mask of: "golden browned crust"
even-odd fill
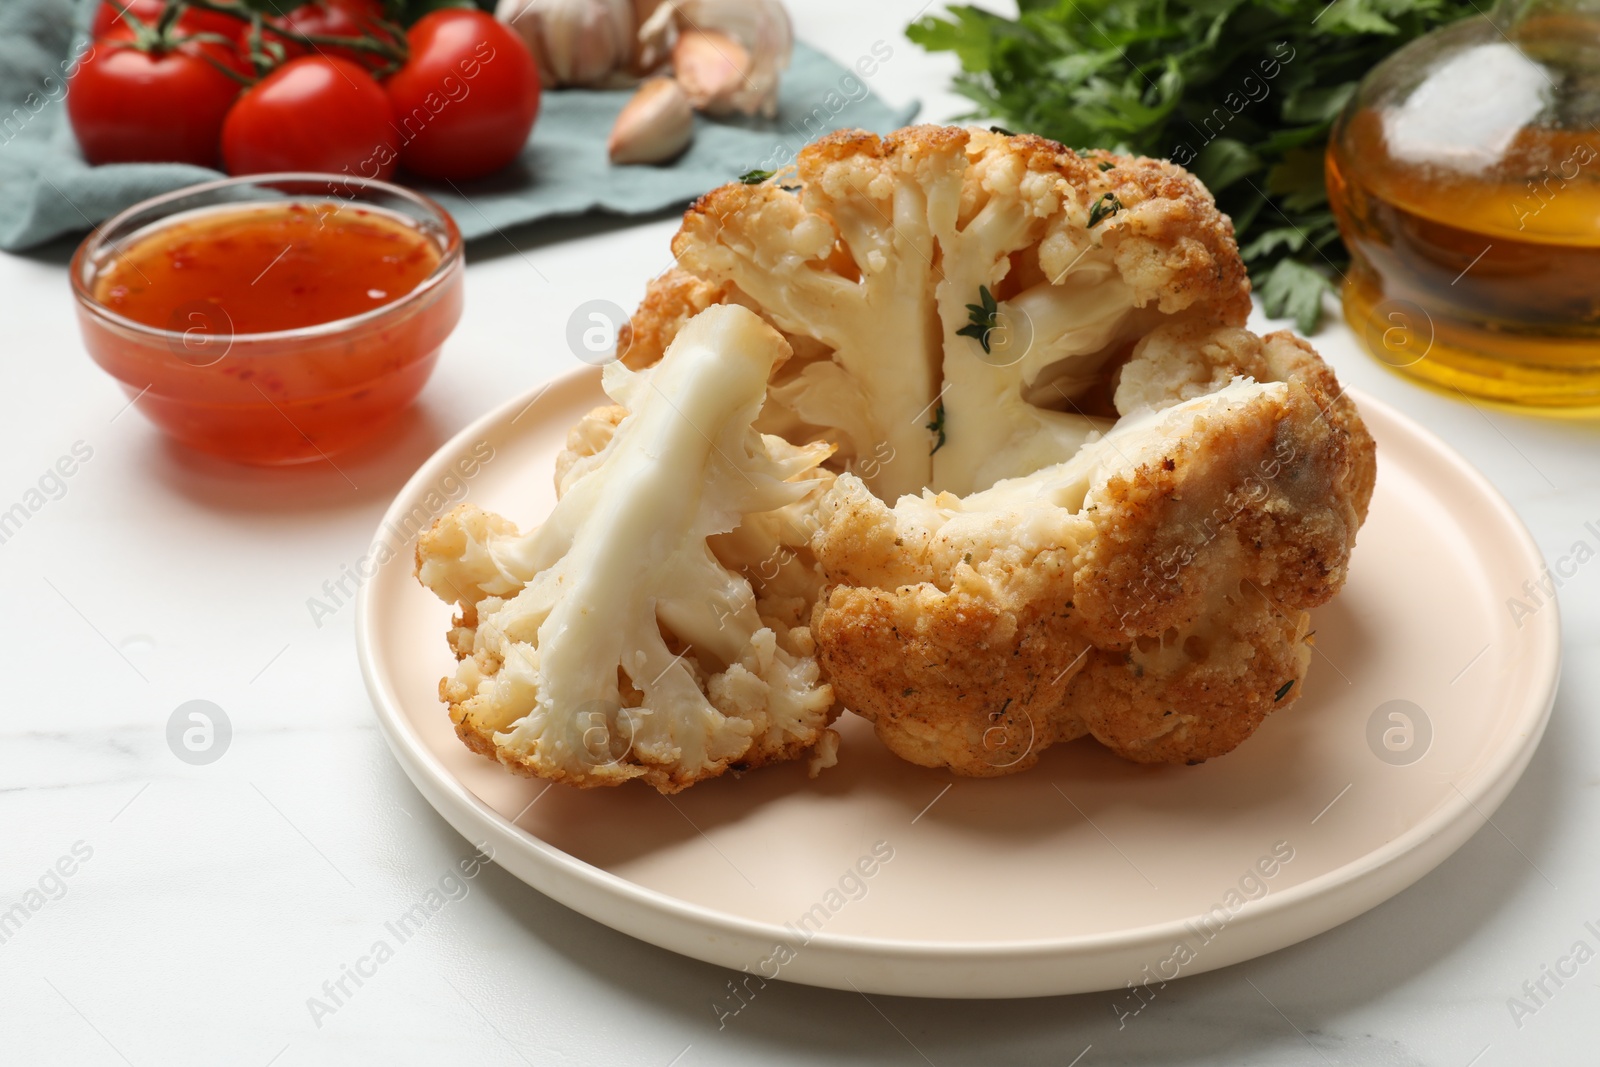
[[[1253,584],[1286,608],[1298,611],[1326,602],[1342,584],[1360,520],[1351,497],[1352,469],[1346,435],[1325,419],[1305,388],[1290,382],[1286,403],[1261,395],[1246,408],[1200,422],[1196,435],[1171,443],[1160,460],[1112,477],[1090,502],[1107,516],[1078,559],[1075,597],[1088,635],[1098,647],[1121,648],[1137,635],[1159,635],[1169,629],[1187,627],[1209,610],[1216,590],[1230,582]]]
[[[1371,473],[1334,408],[1317,402],[1318,375],[1309,375],[1206,406],[1134,465],[1091,487],[1080,516],[1082,531],[1064,524],[1055,535],[1063,549],[998,567],[986,560],[950,571],[929,563],[928,535],[868,498],[833,495],[815,544],[832,589],[812,618],[820,659],[840,701],[868,718],[888,747],[914,762],[975,776],[1008,773],[1032,765],[1043,746],[1088,732],[1122,756],[1142,762],[1195,762],[1226,753],[1250,736],[1268,714],[1296,700],[1310,660],[1307,611],[1341,588],[1361,518],[1357,505]],[[1030,751],[1019,755],[994,743],[984,718],[1001,708],[1024,716],[1033,733]]]
[[[806,757],[819,742],[815,737],[794,737],[781,744],[767,746],[752,743],[743,755],[727,760],[716,768],[693,771],[650,763],[618,762],[618,769],[627,773],[606,776],[567,773],[562,768],[548,764],[532,765],[495,743],[494,735],[509,728],[510,724],[490,721],[477,710],[470,694],[447,678],[440,680],[439,697],[446,704],[457,737],[474,753],[498,762],[519,776],[558,782],[579,788],[609,788],[636,777],[663,794],[675,794],[696,783],[729,771],[742,772]],[[821,733],[825,733],[842,712],[842,707],[836,705],[826,713]]]
[[[1269,713],[1289,706],[1299,697],[1311,654],[1308,635],[1309,617],[1305,612],[1284,613],[1247,586],[1225,594],[1212,616],[1160,638],[1143,638],[1127,651],[1095,649],[1072,681],[1063,706],[1080,716],[1095,739],[1126,759],[1148,763],[1197,763],[1229,752],[1253,734]]]
[[[446,705],[457,736],[471,751],[482,756],[498,761],[498,752],[492,736],[496,731],[471,713],[464,700],[453,700],[451,694],[452,678],[441,678],[439,685],[439,697]],[[508,767],[527,777],[538,777],[530,770],[518,770],[518,766],[508,762]]]
[[[1257,729],[1267,714],[1296,700],[1310,659],[1307,610],[1328,600],[1342,587],[1370,488],[1370,456],[1364,463],[1341,419],[1327,416],[1327,370],[1311,352],[1316,367],[1294,375],[1280,411],[1240,413],[1209,426],[1204,434],[1176,444],[1160,462],[1112,479],[1095,502],[1118,516],[1117,523],[1103,523],[1079,561],[1076,597],[1087,635],[1098,649],[1064,701],[1100,741],[1127,758],[1145,762],[1196,762],[1229,752]]]
[[[1073,620],[1070,596],[1071,581],[1066,552],[1055,551],[1032,561],[1023,577],[1029,587],[1004,598],[960,589],[947,592],[927,583],[888,590],[837,585],[815,611],[813,625],[822,665],[839,701],[874,723],[877,735],[894,753],[911,762],[930,767],[946,766],[963,775],[983,777],[1012,773],[1031,767],[1049,744],[1082,736],[1085,727],[1075,714],[1064,714],[1063,697],[1075,663],[1086,645]]]
[[[1277,331],[1263,337],[1262,355],[1265,371],[1257,375],[1259,380],[1295,381],[1304,385],[1330,425],[1342,433],[1350,467],[1348,489],[1360,519],[1364,523],[1375,486],[1376,472],[1376,445],[1365,425],[1354,402],[1339,383],[1333,371],[1308,342],[1289,331]]]
[[[1119,268],[1128,276],[1137,268],[1158,271],[1163,280],[1159,306],[1163,312],[1189,311],[1200,319],[1242,327],[1251,310],[1249,277],[1238,253],[1231,219],[1217,209],[1210,192],[1192,175],[1168,161],[1098,152],[1074,157],[1063,171],[1069,182],[1083,183],[1092,172],[1122,204],[1126,221],[1107,233],[1106,242],[1115,250]],[[1112,163],[1111,170],[1100,171],[1102,163]]]
[[[1118,406],[1126,411],[1141,404],[1165,404],[1176,398],[1161,399],[1161,382],[1186,381],[1183,397],[1222,388],[1232,377],[1245,376],[1262,382],[1279,381],[1293,383],[1303,388],[1334,434],[1348,466],[1338,485],[1351,502],[1361,523],[1365,520],[1376,479],[1376,446],[1354,402],[1346,393],[1334,373],[1310,343],[1286,330],[1259,337],[1245,330],[1192,321],[1168,324],[1148,340],[1160,341],[1162,350],[1119,370],[1119,374],[1154,380],[1135,382],[1127,395],[1118,387]]]
[[[711,284],[680,268],[675,267],[649,281],[645,298],[626,324],[619,331],[615,348],[625,366],[636,370],[650,366],[661,359],[674,337],[688,320],[711,305],[726,302],[724,287]]]

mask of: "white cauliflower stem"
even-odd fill
[[[560,501],[543,524],[522,536],[506,521],[467,505],[446,516],[418,544],[418,576],[427,587],[462,610],[453,638],[461,663],[441,688],[463,741],[519,772],[585,786],[614,784],[639,776],[666,793],[724,771],[802,755],[823,737],[833,703],[793,604],[764,604],[739,565],[758,567],[794,522],[762,518],[814,498],[832,478],[811,473],[831,452],[826,444],[796,446],[753,430],[772,368],[789,355],[785,341],[748,310],[731,306],[714,308],[683,329],[660,364],[644,373],[608,366],[605,388],[628,414],[603,409],[588,439],[592,445],[615,425],[603,448],[564,464]],[[733,568],[718,557],[712,543],[732,537],[724,551]],[[804,544],[804,531],[787,539]]]

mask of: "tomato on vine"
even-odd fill
[[[385,83],[402,137],[400,156],[403,167],[421,176],[453,180],[475,178],[504,167],[521,153],[538,114],[541,86],[537,66],[526,44],[515,32],[482,11],[444,8],[424,16],[408,31],[409,59]]]
[[[160,19],[166,6],[166,0],[103,0],[91,21],[90,33],[92,40],[107,37],[116,29],[134,29],[134,23],[127,16],[153,27]],[[241,20],[235,16],[186,6],[178,16],[174,27],[185,34],[213,33],[230,37],[236,35]]]
[[[313,54],[338,57],[352,61],[370,70],[377,70],[404,58],[403,30],[386,21],[383,0],[310,0],[280,16],[264,18],[258,41],[253,38],[253,28],[247,22],[241,31],[235,21],[234,31],[238,33],[241,52],[247,55],[258,53],[276,62]],[[389,47],[385,49],[329,43],[330,38],[364,39]]]
[[[340,57],[313,55],[290,60],[244,93],[227,116],[221,132],[222,152],[228,173],[235,175],[280,171],[342,172],[368,178],[388,178],[398,161],[391,103],[381,87],[363,67]]]
[[[95,45],[72,78],[67,111],[89,162],[173,161],[224,167],[233,174],[286,170],[344,172],[383,179],[402,166],[418,176],[449,180],[476,178],[507,166],[525,147],[541,101],[536,61],[519,35],[481,10],[457,8],[435,9],[406,30],[385,18],[393,0],[269,0],[234,0],[106,0],[94,13]]]
[[[232,48],[178,34],[170,27],[123,25],[96,41],[71,78],[66,99],[68,117],[86,159],[92,164],[128,162],[179,162],[215,168],[219,157],[218,138],[227,114],[241,91],[242,62]]]

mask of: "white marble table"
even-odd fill
[[[1,260],[0,510],[21,499],[62,456],[93,451],[0,548],[0,640],[12,697],[0,730],[0,910],[40,890],[26,922],[0,943],[0,1064],[528,1064],[969,1063],[1292,1065],[1556,1065],[1600,1063],[1600,961],[1587,962],[1559,987],[1547,975],[1600,920],[1600,563],[1583,566],[1561,589],[1567,673],[1547,737],[1522,782],[1485,830],[1418,886],[1344,927],[1252,963],[1175,982],[1120,1031],[1109,995],[1007,1002],[937,1002],[837,993],[777,983],[720,1031],[712,1005],[725,995],[726,972],[628,939],[550,902],[494,867],[366,979],[333,1013],[314,1018],[306,1004],[470,847],[428,808],[396,766],[377,731],[354,659],[350,608],[315,621],[306,603],[365,550],[382,509],[410,471],[456,428],[504,398],[572,365],[562,333],[572,308],[598,296],[629,307],[666,259],[671,218],[633,226],[553,226],[472,248],[466,316],[398,442],[327,466],[276,472],[240,470],[169,447],[85,355],[76,336],[61,247]],[[1458,448],[1512,500],[1551,561],[1600,537],[1600,433],[1595,423],[1546,421],[1481,410],[1419,390],[1372,363],[1335,329],[1319,339],[1344,379],[1402,408]],[[896,102],[921,96],[932,118],[958,114],[961,102],[942,91],[951,65],[913,50],[898,34],[921,0],[797,2],[800,34],[849,64],[882,39],[894,48],[873,86]],[[195,698],[224,708],[234,733],[223,758],[202,767],[179,762],[165,740],[169,715]],[[1507,1000],[1542,979],[1549,996],[1514,1017]]]

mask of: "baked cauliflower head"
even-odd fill
[[[720,773],[817,752],[818,762],[828,763],[836,739],[827,728],[835,711],[806,624],[822,579],[806,543],[814,528],[804,520],[834,476],[818,468],[832,450],[826,443],[794,444],[753,430],[773,368],[790,355],[787,343],[748,309],[723,306],[709,310],[679,331],[659,365],[639,373],[614,363],[605,370],[604,386],[618,406],[597,409],[575,429],[557,469],[558,502],[544,523],[524,534],[506,519],[465,504],[443,517],[418,541],[417,575],[425,586],[460,609],[450,639],[460,665],[439,687],[460,737],[471,748],[522,774],[587,786],[613,785],[639,777],[666,794]]]
[[[678,266],[653,282],[624,342],[631,366],[649,365],[692,315],[718,302],[748,305],[785,334],[796,353],[774,376],[760,426],[793,441],[825,440],[838,447],[834,466],[856,472],[876,495],[888,501],[926,488],[964,494],[1069,458],[1113,421],[1106,381],[1141,338],[1160,325],[1184,320],[1241,327],[1249,311],[1248,283],[1228,222],[1196,179],[1170,163],[1097,152],[1080,155],[1042,138],[930,125],[883,137],[853,130],[830,135],[801,151],[795,168],[754,184],[733,183],[707,194],[688,212],[672,246]]]
[[[1268,713],[1297,699],[1311,656],[1308,610],[1339,590],[1374,483],[1374,447],[1352,406],[1312,350],[1287,333],[1262,339],[1234,328],[1165,327],[1140,342],[1115,391],[1119,422],[1066,461],[965,496],[928,490],[887,506],[855,475],[844,473],[823,499],[815,547],[831,587],[812,619],[820,659],[840,701],[873,721],[879,738],[904,759],[969,775],[996,775],[1026,769],[1049,744],[1090,734],[1125,758],[1143,762],[1196,762],[1226,753],[1252,734]]]
[[[749,307],[786,336],[796,356],[775,369],[758,426],[793,442],[828,441],[839,476],[816,512],[813,546],[826,583],[810,621],[819,660],[839,702],[873,721],[880,738],[906,760],[976,776],[1024,770],[1051,743],[1090,734],[1130,760],[1194,762],[1227,752],[1298,695],[1312,654],[1307,611],[1338,591],[1373,488],[1374,446],[1356,411],[1316,353],[1287,333],[1262,339],[1244,330],[1250,290],[1229,222],[1195,178],[1167,162],[1069,150],[1035,136],[917,126],[885,138],[859,132],[836,133],[804,149],[792,170],[715,189],[688,212],[672,246],[678,266],[653,282],[625,337],[629,365],[648,366],[698,313],[723,303]]]
[[[1039,137],[917,126],[887,137],[844,131],[807,146],[792,169],[714,189],[688,211],[672,246],[678,265],[652,282],[603,378],[614,403],[583,418],[557,463],[555,511],[531,533],[470,506],[448,514],[418,544],[418,577],[461,611],[450,637],[460,666],[440,687],[463,741],[519,772],[589,786],[642,778],[666,793],[722,772],[812,753],[813,771],[834,759],[832,717],[845,707],[867,718],[890,750],[917,764],[983,777],[1025,770],[1049,744],[1089,735],[1132,761],[1195,762],[1226,753],[1299,695],[1313,651],[1307,611],[1338,592],[1374,486],[1374,443],[1325,363],[1300,339],[1244,331],[1250,289],[1229,222],[1195,178],[1167,162],[1069,150]]]

